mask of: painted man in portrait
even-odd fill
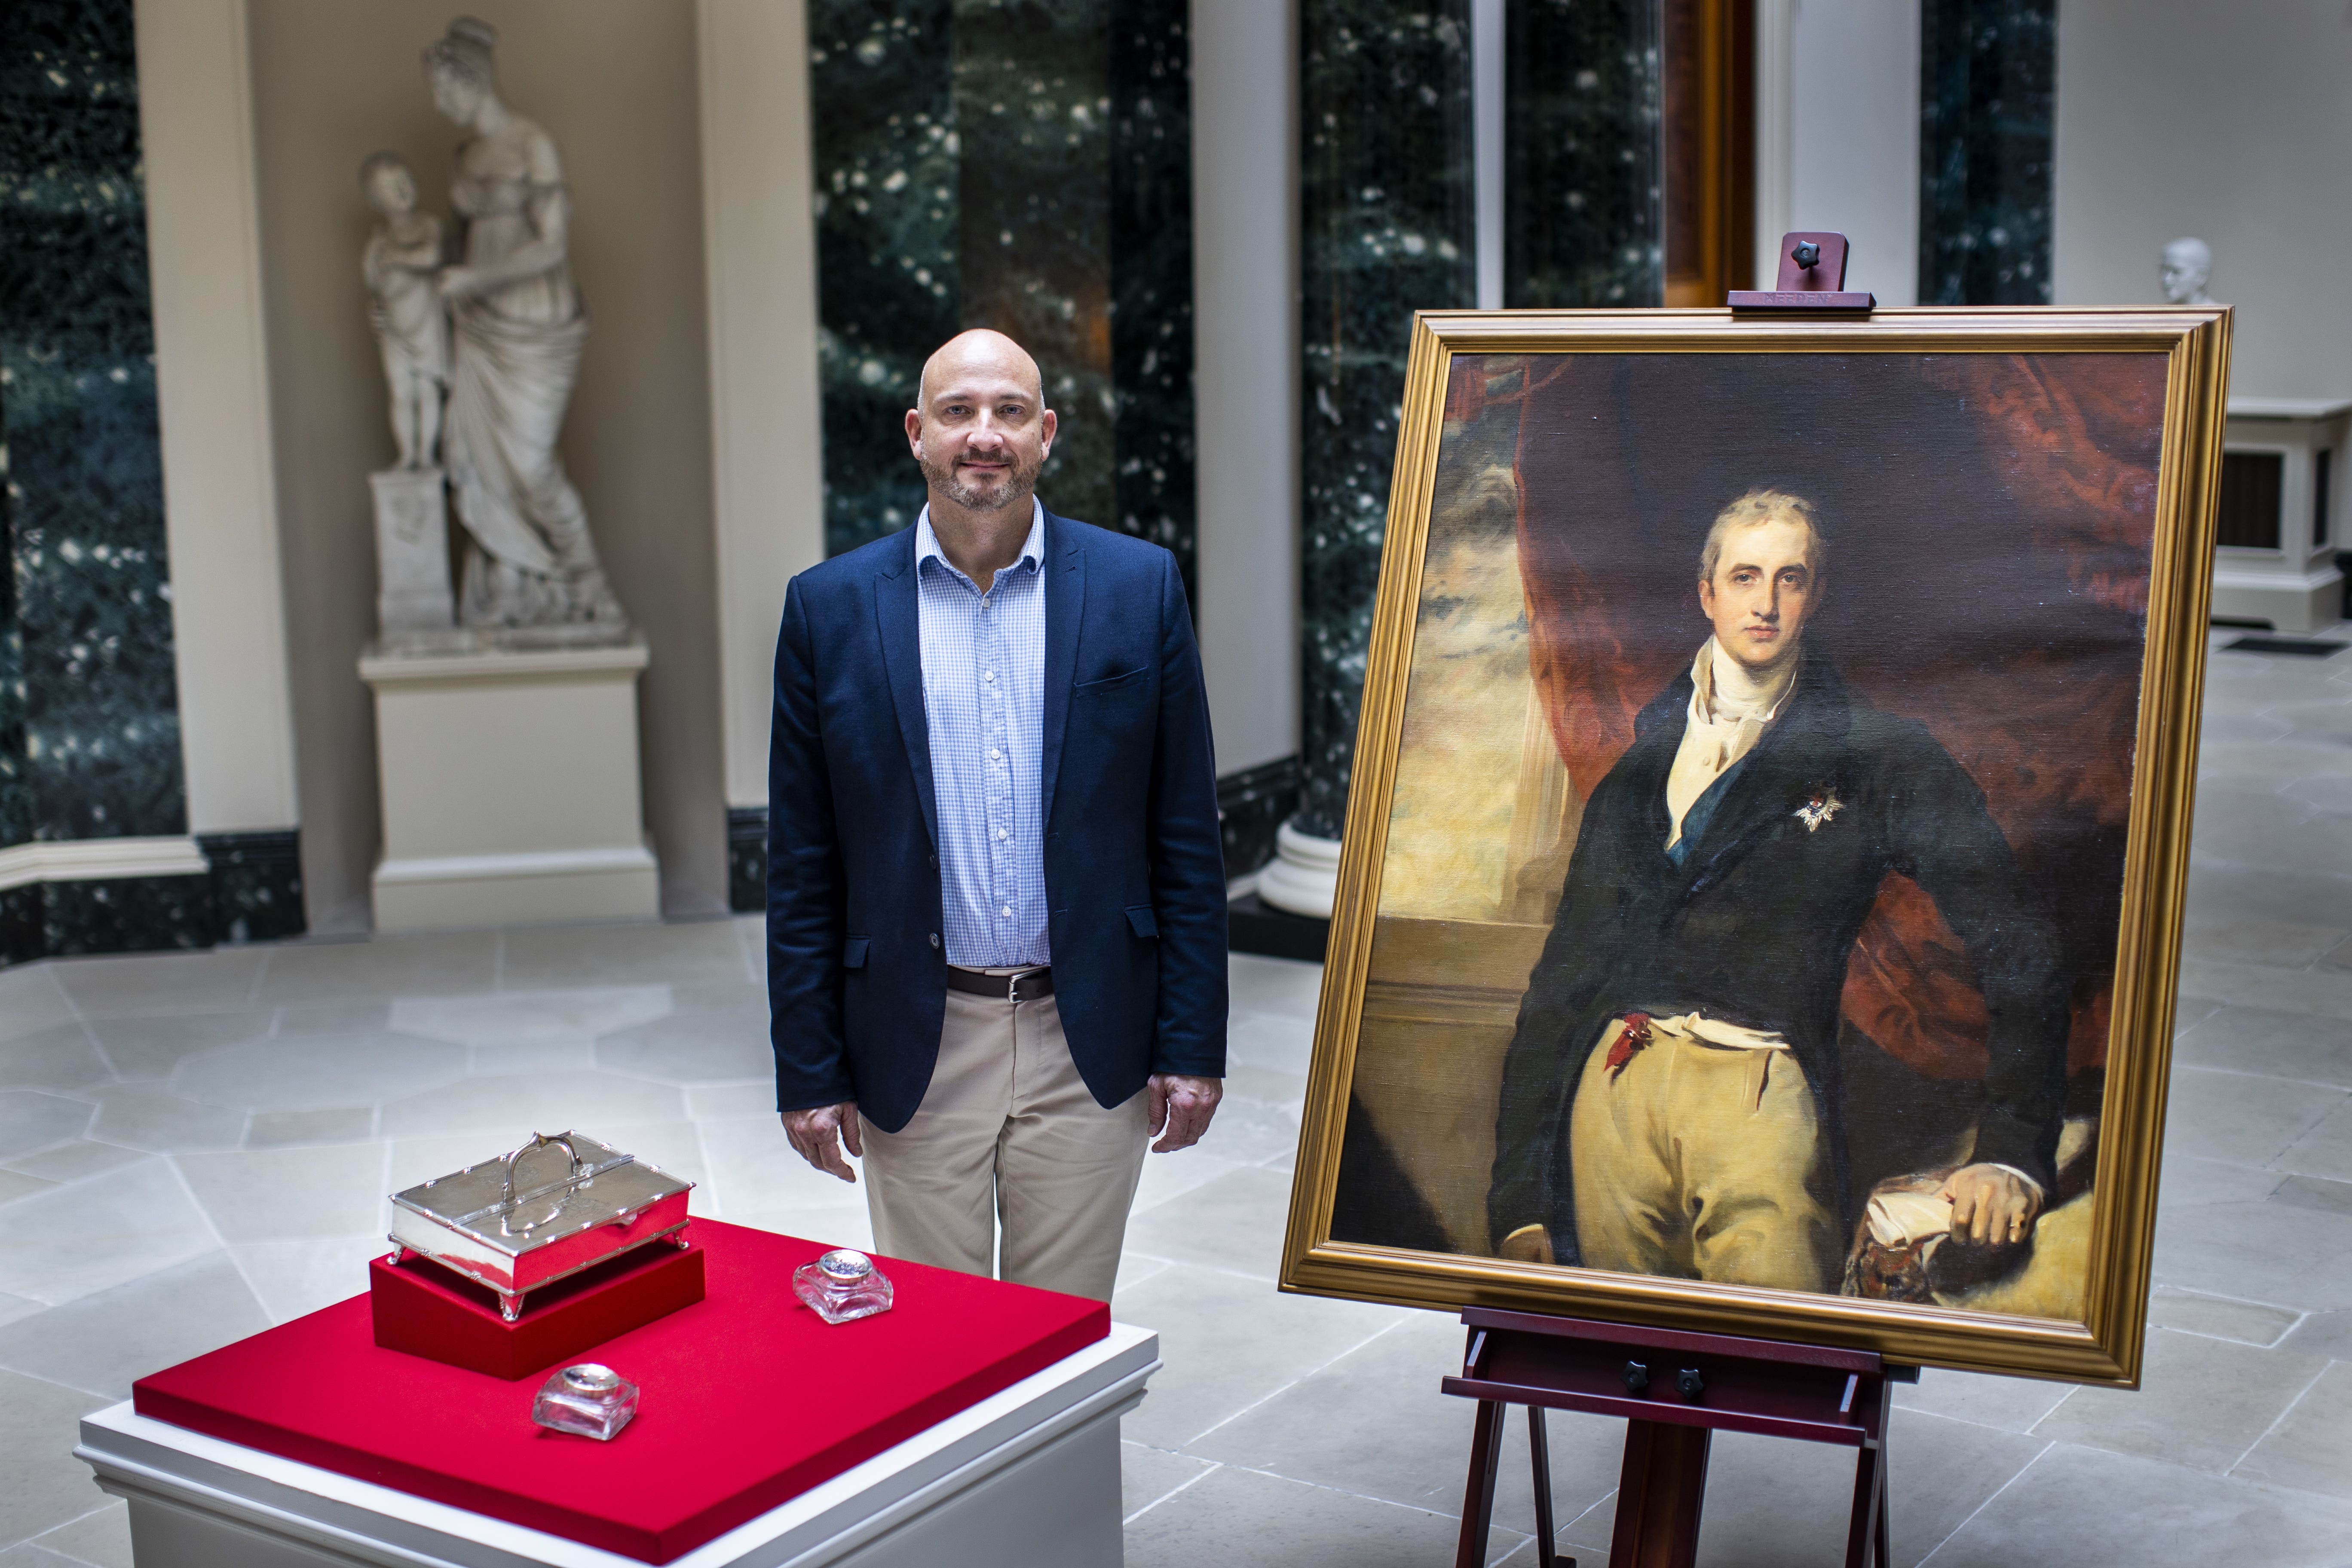
[[[1813,1291],[1835,1291],[1852,1218],[1838,1038],[1840,996],[1857,935],[1889,872],[1916,881],[1964,945],[1987,1004],[1990,1064],[1972,1156],[1944,1183],[1955,1235],[2000,1247],[2024,1240],[2053,1192],[2063,1102],[2068,993],[2050,919],[1969,775],[1924,727],[1868,706],[1802,636],[1826,589],[1826,551],[1808,501],[1759,489],[1726,507],[1705,539],[1697,596],[1714,628],[1692,661],[1634,720],[1634,739],[1586,802],[1557,919],[1521,1004],[1505,1068],[1488,1218],[1501,1257],[1626,1272]],[[1899,625],[1901,604],[1872,607]]]

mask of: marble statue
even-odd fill
[[[511,110],[499,97],[495,68],[496,30],[485,22],[460,16],[423,55],[436,110],[468,133],[458,148],[449,202],[465,225],[462,259],[440,271],[437,287],[449,312],[455,340],[442,445],[458,519],[472,542],[458,595],[458,619],[469,627],[571,630],[584,638],[625,637],[628,623],[601,569],[582,500],[564,472],[555,447],[589,324],[568,266],[569,200],[557,145],[543,129]]]
[[[379,573],[378,618],[381,636],[386,647],[415,646],[449,636],[455,616],[448,562],[445,476],[437,462],[449,353],[446,317],[436,281],[444,261],[442,227],[437,216],[418,210],[416,181],[407,163],[395,153],[375,153],[361,166],[360,185],[378,218],[362,254],[362,270],[390,397],[390,416],[397,449],[395,467],[373,475]]]
[[[390,397],[399,469],[415,470],[433,468],[437,460],[443,392],[448,374],[447,326],[436,279],[443,263],[441,223],[436,216],[417,210],[417,186],[408,164],[395,153],[381,151],[365,161],[361,173],[362,187],[379,219],[363,253],[362,273],[370,295],[370,319],[378,337]]]
[[[2159,273],[2166,300],[2175,305],[2210,305],[2215,303],[2207,291],[2212,263],[2210,248],[2201,238],[2183,237],[2169,242],[2163,248]]]

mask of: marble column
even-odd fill
[[[1301,225],[1303,393],[1302,623],[1304,640],[1301,809],[1291,826],[1305,835],[1335,839],[1342,825],[1413,311],[1473,306],[1475,291],[1473,128],[1468,0],[1406,6],[1385,0],[1304,0],[1301,16],[1302,104]]]
[[[2041,304],[2050,302],[2057,0],[1923,0],[1920,34],[1921,76],[1919,300],[1920,304]]]
[[[1507,307],[1537,309],[1656,306],[1663,299],[1664,262],[1660,168],[1662,81],[1659,9],[1655,0],[1539,0],[1507,11],[1504,301]]]
[[[12,0],[0,9],[0,422],[5,422],[7,479],[0,516],[0,845],[180,836],[187,832],[167,574],[131,0]],[[209,886],[185,875],[163,890],[131,882],[25,879],[0,893],[0,962],[47,952],[208,942]]]
[[[1175,552],[1191,577],[1193,532],[1190,132],[1183,0],[811,0],[809,14],[817,180],[827,550],[835,553],[910,523],[923,495],[898,427],[929,351],[963,326],[994,326],[1021,341],[1038,357],[1062,430],[1038,493],[1057,512],[1151,539]]]
[[[1265,902],[1294,913],[1326,916],[1347,799],[1413,311],[1475,304],[1475,136],[1469,0],[1403,5],[1390,0],[1303,0],[1300,15],[1302,425],[1300,809],[1279,833],[1277,858],[1262,872],[1257,890]]]

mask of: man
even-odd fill
[[[1057,426],[1032,358],[1001,333],[971,331],[933,354],[904,427],[929,500],[914,526],[800,574],[788,587],[776,659],[771,768],[769,979],[780,1112],[792,1144],[811,1164],[854,1183],[840,1145],[862,1158],[877,1251],[986,1276],[1001,1217],[1003,1279],[1108,1300],[1147,1141],[1160,1152],[1190,1146],[1205,1131],[1221,1093],[1227,1011],[1225,893],[1206,699],[1181,578],[1165,549],[1047,513],[1033,494]]]
[[[2063,1104],[2066,1008],[2053,932],[1972,780],[1923,727],[1868,707],[1801,636],[1823,597],[1825,550],[1809,503],[1765,489],[1741,496],[1717,518],[1702,551],[1698,599],[1714,629],[1691,665],[1636,717],[1634,740],[1586,803],[1556,923],[1534,971],[1507,1058],[1488,1219],[1505,1258],[1812,1291],[1835,1289],[1849,1209],[1837,1037],[1840,995],[1855,939],[1887,873],[1910,877],[1931,897],[1973,961],[1990,1015],[1990,1068],[1972,1158],[1945,1183],[1956,1235],[2000,1247],[2023,1240],[2052,1191]]]

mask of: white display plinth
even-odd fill
[[[671,1562],[670,1568],[1116,1568],[1122,1559],[1119,1418],[1142,1400],[1147,1380],[1159,1366],[1156,1334],[1115,1323],[1109,1336]],[[383,1568],[391,1563],[423,1568],[642,1568],[636,1560],[241,1447],[136,1415],[127,1401],[83,1418],[76,1456],[91,1466],[102,1489],[128,1500],[136,1568]],[[363,1397],[365,1393],[321,1388],[320,1398]]]
[[[2210,615],[2224,620],[2266,622],[2282,633],[2307,634],[2332,626],[2340,618],[2345,582],[2335,563],[2347,456],[2343,450],[2352,421],[2352,400],[2242,397],[2229,399],[2224,447],[2229,456],[2274,460],[2279,488],[2275,536],[2271,548],[2221,545],[2216,549]]]
[[[635,684],[650,656],[642,639],[617,646],[433,652],[370,650],[358,665],[375,699],[384,847],[372,880],[375,928],[386,931],[657,917],[657,866],[643,827]]]

